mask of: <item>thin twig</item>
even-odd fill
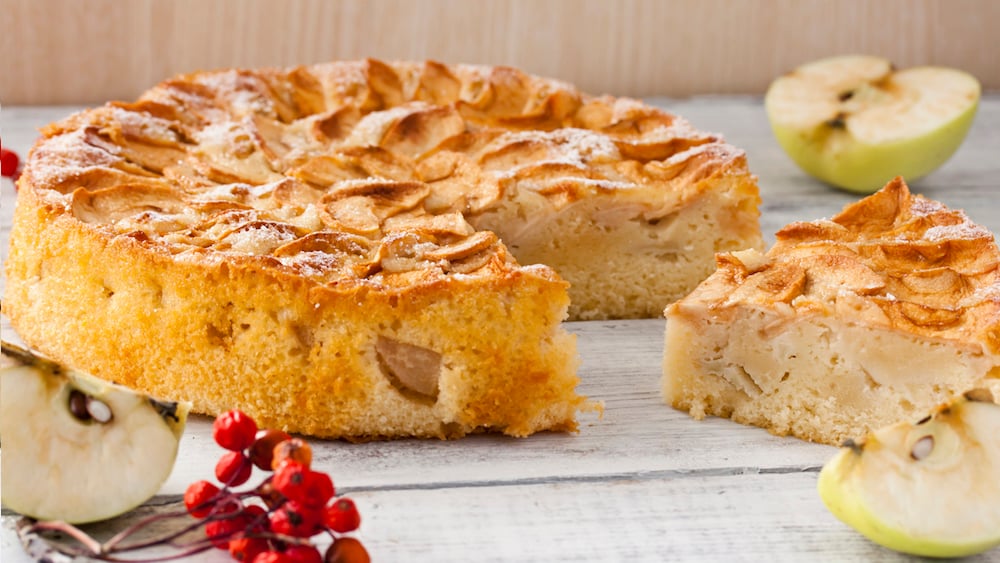
[[[102,545],[80,529],[70,524],[60,521],[40,521],[32,524],[28,529],[28,533],[33,533],[43,531],[54,531],[66,534],[77,541],[86,548],[88,554],[95,556],[101,555],[104,553]]]
[[[104,550],[109,553],[115,551],[118,544],[129,536],[135,533],[153,523],[164,519],[182,516],[187,514],[187,511],[176,511],[157,514],[145,518],[126,528],[111,538],[103,544]]]
[[[187,510],[167,513],[152,516],[142,520],[111,538],[104,545],[106,552],[124,551],[147,548],[160,543],[170,543],[174,545],[173,541],[207,523],[212,521],[225,519],[233,515],[228,513],[223,514],[217,513],[222,506],[218,501],[224,499],[241,499],[253,495],[254,491],[250,490],[242,492],[232,492],[227,489],[223,489],[210,499],[201,504],[214,506],[213,513],[204,519],[200,519],[179,530],[163,536],[118,546],[126,537],[156,521],[170,517],[179,517],[188,515]]]
[[[94,558],[104,561],[116,563],[152,563],[180,559],[188,557],[213,549],[214,545],[205,541],[203,545],[197,545],[193,544],[183,551],[167,555],[138,559],[134,559],[120,558],[109,555],[104,555]],[[203,542],[195,542],[199,544]]]
[[[189,533],[210,521],[207,517],[206,519],[201,520],[197,520],[178,530],[169,533],[163,536],[121,545],[119,545],[124,538],[117,539],[115,543],[109,547],[110,540],[105,545],[108,552],[121,552],[142,549],[165,543],[169,543],[174,546],[173,541],[182,536]],[[184,512],[179,515],[184,515]]]

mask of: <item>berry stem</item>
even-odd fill
[[[210,541],[201,541],[199,540],[182,551],[166,555],[146,558],[136,559],[120,558],[108,555],[93,556],[94,559],[115,563],[151,563],[181,559],[189,557],[215,548]]]
[[[151,524],[164,519],[177,517],[185,515],[187,511],[173,511],[165,513],[153,515],[143,519],[128,527],[117,534],[104,543],[104,549],[109,552],[115,550],[119,543],[131,535],[141,530]],[[194,529],[194,527],[189,526],[188,528],[181,531],[180,535]],[[122,548],[123,551],[136,544],[132,544],[128,547]]]
[[[161,537],[125,545],[119,545],[123,538],[157,520],[174,517],[186,516],[186,511],[175,511],[146,518],[118,534],[106,543],[102,544],[77,527],[62,521],[40,521],[31,523],[18,531],[23,541],[29,536],[45,532],[56,532],[64,534],[78,542],[81,548],[50,542],[45,542],[47,549],[71,558],[85,557],[115,563],[150,563],[180,559],[213,549],[214,546],[209,538],[196,540],[188,544],[177,544],[174,540],[190,532],[204,524],[208,520],[201,520],[180,530]],[[115,557],[115,553],[126,552],[149,548],[158,545],[168,545],[181,551],[159,556],[134,559]]]
[[[117,539],[116,543],[108,551],[112,551],[119,552],[143,549],[166,543],[177,546],[173,541],[213,520],[209,518],[196,521],[178,530],[169,533],[163,536],[121,545],[117,545],[125,537],[119,538],[116,535],[113,540]],[[161,519],[157,517],[151,517],[139,522],[133,527],[138,530],[155,521]],[[187,512],[175,512],[168,515],[158,515],[156,516],[171,517],[185,516]],[[208,546],[211,547],[210,541]]]
[[[151,563],[181,559],[214,549],[214,546],[208,541],[203,542],[199,541],[197,547],[193,544],[182,551],[166,555],[139,559],[118,558],[109,555],[93,556],[94,559],[115,563]]]
[[[28,526],[24,533],[27,534],[36,534],[41,532],[52,531],[62,533],[72,538],[81,544],[85,548],[88,555],[97,556],[104,554],[104,547],[90,536],[75,526],[61,521],[41,521],[32,523]],[[71,550],[70,554],[74,553],[78,550]]]

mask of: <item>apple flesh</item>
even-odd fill
[[[976,391],[942,406],[917,424],[902,423],[881,429],[859,442],[849,441],[841,451],[823,467],[818,482],[819,493],[827,508],[837,517],[876,543],[900,552],[929,557],[958,557],[976,554],[1000,545],[1000,438],[1000,405],[994,404],[987,391]]]
[[[929,174],[947,161],[960,146],[973,122],[980,96],[980,85],[974,77],[962,71],[940,67],[918,67],[897,71],[888,60],[869,56],[843,56],[809,63],[775,80],[765,96],[765,108],[776,139],[789,156],[807,173],[834,186],[857,193],[872,193],[898,175],[911,181]]]
[[[2,441],[2,502],[9,509],[40,520],[59,520],[76,524],[108,519],[131,510],[156,494],[172,470],[189,408],[189,404],[160,401],[57,364],[4,341],[2,347],[4,364],[0,372],[0,437]]]

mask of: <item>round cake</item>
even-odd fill
[[[179,76],[152,88],[133,103],[110,103],[48,126],[31,152],[20,180],[3,307],[24,342],[59,361],[156,396],[192,402],[197,412],[213,414],[232,408],[244,409],[264,425],[326,437],[358,439],[407,436],[453,437],[484,430],[522,436],[537,431],[574,429],[578,410],[589,404],[577,391],[575,339],[561,328],[561,320],[655,316],[711,273],[715,251],[761,248],[757,188],[741,151],[661,110],[630,99],[586,96],[566,84],[505,68],[366,60],[283,69],[225,70]]]

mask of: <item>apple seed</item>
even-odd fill
[[[90,420],[91,416],[87,408],[87,398],[85,394],[78,390],[75,389],[70,392],[68,406],[70,411],[78,420],[83,421]]]
[[[846,129],[846,122],[847,114],[843,112],[839,112],[833,119],[827,120],[825,124],[830,127],[836,129]]]
[[[917,461],[920,461],[926,458],[932,453],[934,446],[934,438],[930,434],[921,438],[915,442],[911,451],[911,458]]]
[[[104,402],[89,396],[85,393],[73,388],[69,396],[68,406],[70,411],[73,416],[82,422],[93,420],[99,423],[107,423],[113,418],[113,414],[109,406]]]
[[[88,397],[86,408],[91,417],[99,423],[107,423],[112,419],[113,414],[109,406],[104,402],[94,398]]]

